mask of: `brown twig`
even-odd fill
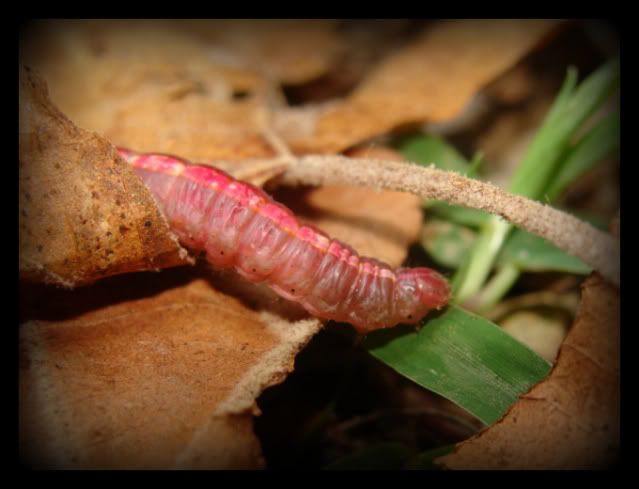
[[[501,216],[513,224],[531,233],[544,238],[566,252],[578,257],[614,284],[620,286],[620,241],[610,234],[600,231],[589,224],[559,210],[524,197],[509,193],[491,184],[462,176],[456,173],[408,163],[332,156],[310,155],[297,158],[291,157],[291,164],[281,177],[281,182],[287,184],[334,185],[338,184],[363,186],[389,190],[409,192],[425,198],[443,201],[453,204],[484,210]]]

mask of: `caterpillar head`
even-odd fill
[[[396,307],[407,323],[414,323],[419,321],[429,310],[442,308],[449,301],[451,293],[449,283],[443,276],[431,269],[425,268],[401,268],[397,270],[396,297]]]

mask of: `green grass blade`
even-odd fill
[[[450,307],[441,315],[425,322],[423,327],[418,331],[410,327],[400,327],[369,333],[364,345],[374,356],[414,382],[451,400],[488,425],[496,422],[519,397],[547,375],[550,369],[550,364],[489,321],[456,307]]]
[[[478,228],[482,226],[490,216],[490,214],[481,210],[467,208],[442,202],[433,202],[426,205],[427,215],[432,214],[443,219],[448,220],[455,223],[474,228]]]
[[[438,137],[430,135],[418,135],[405,140],[399,144],[399,150],[408,160],[423,165],[428,165],[432,164],[441,169],[449,171],[454,171],[461,174],[469,175],[471,166],[467,160],[459,151],[442,139]],[[479,164],[477,161],[474,168]]]
[[[569,145],[571,136],[594,112],[617,87],[619,79],[619,59],[615,58],[607,63],[592,74],[570,93],[562,91],[555,104],[534,139],[512,180],[509,188],[511,192],[535,199],[541,198],[558,166],[560,157]],[[564,84],[564,88],[572,84],[569,73],[568,78]]]
[[[421,242],[422,246],[437,263],[448,268],[454,269],[458,267],[463,263],[471,249],[476,238],[477,233],[466,227],[441,219],[429,219],[424,225],[424,233]]]
[[[568,185],[591,169],[604,158],[618,150],[620,134],[620,120],[618,112],[611,112],[602,120],[570,150],[556,175],[545,192],[545,196],[548,201],[553,201],[558,198]]]
[[[550,184],[551,177],[558,172],[571,139],[584,122],[595,112],[612,92],[617,89],[619,81],[619,58],[614,58],[602,66],[582,82],[579,86],[575,86],[575,71],[570,71],[554,104],[528,149],[511,182],[509,189],[512,193],[518,194],[534,199],[540,199]],[[456,302],[461,303],[479,293],[495,263],[497,257],[512,228],[510,224],[504,222],[497,216],[492,216],[482,227],[481,232],[472,251],[464,265],[459,268],[452,282]]]
[[[578,258],[566,253],[544,239],[521,230],[517,228],[507,240],[500,253],[496,263],[501,266],[510,265],[515,265],[522,270],[539,272],[544,271],[556,271],[584,275],[589,273],[593,270]]]
[[[516,228],[506,241],[497,258],[496,265],[500,267],[514,265],[521,271],[536,272],[554,271],[577,274],[588,274],[593,270],[579,259],[563,251],[544,239]],[[425,225],[426,232],[421,245],[437,263],[448,268],[457,268],[462,265],[472,249],[477,235],[469,228],[447,221],[436,219],[431,219]]]

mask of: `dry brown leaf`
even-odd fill
[[[322,325],[315,319],[290,320],[269,310],[254,310],[237,298],[218,291],[219,286],[186,270],[171,270],[152,278],[145,274],[118,278],[72,292],[43,293],[38,299],[39,311],[48,308],[50,314],[67,317],[57,321],[31,321],[21,326],[20,419],[21,452],[25,462],[39,467],[72,468],[160,468],[183,467],[256,468],[262,465],[259,443],[252,432],[252,416],[257,410],[254,400],[264,388],[283,379],[292,368],[295,354]],[[109,298],[99,306],[103,296]]]
[[[552,363],[554,362],[562,342],[566,334],[567,325],[565,325],[565,314],[557,311],[553,313],[546,312],[543,314],[539,312],[522,310],[513,313],[500,322],[500,326],[503,330],[546,360]]]
[[[173,153],[192,160],[236,159],[272,156],[272,151],[262,136],[264,110],[272,98],[273,84],[279,80],[300,81],[323,73],[343,48],[334,31],[335,21],[287,21],[111,21],[52,21],[36,23],[22,42],[22,60],[42,72],[50,86],[53,101],[81,127],[99,132],[115,144],[143,151]],[[246,94],[247,98],[236,98],[236,94]]]
[[[131,271],[154,269],[188,263],[186,253],[178,244],[145,187],[117,154],[114,147],[101,137],[78,128],[49,102],[45,83],[30,71],[23,69],[20,74],[19,179],[19,229],[20,271],[22,278],[69,286],[85,284],[110,275]]]
[[[208,58],[208,45],[171,22],[133,20],[56,20],[32,23],[21,42],[21,61],[41,72],[49,85],[53,102],[66,114],[80,126],[103,133],[113,124],[115,115],[122,107],[128,107],[132,101],[151,100],[159,103],[183,98],[195,93],[217,101],[227,101],[232,98],[234,91],[258,90],[265,81],[252,70],[216,63]]]
[[[261,135],[265,100],[263,94],[268,81],[251,71],[217,64],[208,58],[208,44],[173,23],[152,21],[74,21],[64,22],[56,21],[37,25],[40,29],[25,40],[22,48],[24,61],[42,71],[51,88],[52,98],[65,114],[82,127],[99,132],[116,145],[133,148],[138,151],[173,153],[192,160],[229,159],[271,156],[272,151]],[[257,91],[257,96],[235,101],[233,92],[238,91]]]
[[[575,323],[562,345],[557,362],[548,378],[535,386],[517,402],[501,420],[491,427],[457,446],[455,453],[436,460],[448,469],[499,468],[576,469],[608,467],[616,461],[619,453],[619,290],[608,284],[596,273],[587,279],[582,288],[582,300]]]
[[[212,44],[213,48],[208,56],[219,63],[228,63],[256,71],[270,79],[289,84],[298,84],[319,77],[329,70],[347,47],[336,33],[337,20],[312,20],[271,19],[267,21],[243,20],[214,20],[186,21],[182,24],[187,28],[194,29]]]
[[[451,119],[461,111],[479,89],[510,67],[537,45],[558,25],[555,21],[478,20],[474,21],[444,21],[425,31],[417,40],[382,62],[353,93],[342,102],[319,109],[288,109],[280,111],[277,120],[278,128],[295,150],[302,152],[336,152],[367,139],[387,132],[401,125],[426,121],[435,122]],[[302,119],[307,119],[303,125],[298,122]]]

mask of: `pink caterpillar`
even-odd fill
[[[137,153],[126,149],[119,149],[119,154],[129,162],[151,191],[173,230],[184,245],[195,250],[205,250],[209,262],[220,268],[232,267],[250,281],[265,282],[282,297],[299,303],[308,311],[317,317],[350,323],[362,332],[393,326],[399,323],[416,324],[430,309],[442,308],[450,298],[450,289],[445,278],[429,268],[401,268],[393,270],[387,265],[374,259],[361,257],[348,246],[307,225],[301,225],[289,209],[274,201],[263,191],[249,184],[234,179],[222,171],[210,167],[191,164],[173,156]]]

